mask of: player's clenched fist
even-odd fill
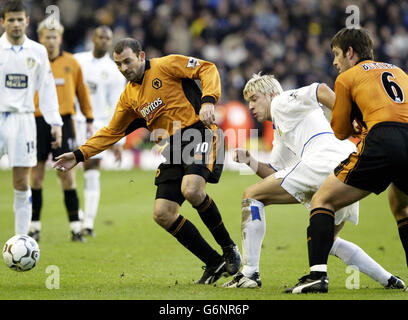
[[[57,157],[56,158],[57,161],[53,164],[53,168],[54,168],[59,171],[65,172],[70,170],[77,165],[77,161],[76,160],[73,152],[68,152],[70,153],[65,153]]]
[[[248,150],[240,148],[238,148],[233,150],[233,159],[235,162],[247,164],[247,166],[250,162],[250,154]]]
[[[210,126],[215,121],[214,104],[208,103],[204,103],[201,108],[199,116],[200,116],[200,120],[205,124],[203,125]]]

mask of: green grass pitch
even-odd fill
[[[308,272],[306,243],[307,211],[302,205],[289,205],[271,206],[266,208],[267,231],[261,257],[261,275],[263,283],[262,289],[227,289],[220,287],[228,279],[222,278],[214,285],[205,286],[193,284],[202,274],[202,263],[152,220],[153,203],[155,195],[154,172],[134,171],[103,171],[101,175],[101,201],[95,229],[97,235],[85,244],[70,242],[68,221],[59,184],[54,171],[48,170],[43,193],[42,230],[40,245],[41,253],[40,263],[32,270],[24,273],[18,273],[8,269],[5,264],[0,263],[0,299],[47,299],[51,300],[80,299],[195,300],[318,300],[322,299],[333,300],[345,299],[350,300],[399,300],[408,298],[408,292],[385,289],[366,275],[361,273],[359,289],[346,289],[346,283],[355,274],[346,272],[346,266],[337,258],[329,256],[329,294],[289,295],[281,293],[285,287],[296,283],[297,279]],[[347,223],[340,236],[359,245],[390,272],[401,277],[407,282],[408,276],[404,253],[399,238],[395,221],[388,207],[387,197],[385,193],[379,196],[371,196],[360,202],[360,224],[356,227]],[[233,239],[240,245],[240,210],[241,196],[245,187],[258,181],[257,176],[241,176],[235,172],[225,172],[218,185],[208,185],[207,190],[216,202],[223,216],[224,221]],[[12,208],[13,194],[11,184],[12,179],[11,170],[0,171],[0,240],[3,244],[14,232],[14,220]],[[185,202],[180,212],[193,222],[209,242],[219,250],[211,235],[189,203]],[[83,174],[81,169],[76,172],[80,200],[83,204]],[[59,272],[59,288],[49,289],[49,284],[57,285],[55,269],[55,265]]]

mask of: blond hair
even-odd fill
[[[272,75],[261,75],[261,73],[253,74],[252,78],[247,82],[244,88],[243,92],[244,98],[248,101],[251,96],[255,93],[260,93],[266,95],[272,94],[278,95],[283,92],[283,90],[278,80]]]
[[[64,28],[62,24],[56,19],[49,16],[40,23],[37,28],[37,34],[40,35],[45,29],[50,30],[54,30],[58,31],[61,36],[64,32]]]

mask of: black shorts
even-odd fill
[[[200,121],[194,125],[184,129],[170,139],[167,144],[162,153],[167,160],[159,166],[156,173],[155,184],[157,186],[156,199],[161,198],[177,202],[181,205],[185,199],[181,192],[181,186],[182,180],[185,175],[193,174],[201,176],[209,183],[217,183],[222,175],[225,153],[225,139],[222,130],[215,125],[210,128],[206,128]],[[181,137],[181,142],[175,140]]]
[[[343,182],[354,187],[379,194],[385,190],[392,182],[402,191],[408,195],[408,124],[392,122],[382,122],[374,126],[363,140],[358,145],[357,152],[353,153],[334,170],[335,175]]]
[[[43,117],[36,117],[37,137],[37,161],[46,161],[50,153],[52,153],[53,161],[59,155],[64,154],[62,153],[70,152],[76,149],[75,132],[73,122],[71,115],[65,115],[61,117],[63,121],[62,134],[62,144],[60,148],[54,149],[51,148],[51,144],[54,140],[51,134],[51,126],[45,121]]]

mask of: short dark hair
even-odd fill
[[[349,47],[352,47],[354,51],[358,54],[359,58],[363,60],[374,60],[373,49],[373,43],[367,31],[363,29],[358,29],[344,28],[339,31],[336,34],[332,39],[331,44],[331,48],[338,47],[342,50],[344,55],[345,55]]]
[[[120,40],[116,43],[116,44],[113,51],[117,54],[121,54],[122,53],[124,49],[129,48],[137,55],[142,51],[142,47],[139,41],[135,39],[131,38],[125,38]]]
[[[2,17],[4,20],[6,13],[13,12],[25,12],[27,16],[27,9],[23,2],[24,1],[16,0],[8,0],[4,5],[2,11]]]

